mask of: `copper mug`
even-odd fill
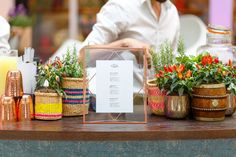
[[[1,118],[2,122],[15,122],[17,119],[15,106],[15,102],[13,98],[13,97],[2,96],[0,101],[1,107]]]
[[[19,104],[18,119],[20,121],[28,121],[32,119],[33,119],[33,103],[32,99],[30,95],[23,95],[23,96]]]
[[[22,76],[21,72],[18,70],[12,70],[8,71],[6,79],[5,92],[5,96],[14,97],[22,97],[23,95],[23,91]]]

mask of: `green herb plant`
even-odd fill
[[[152,62],[155,72],[158,72],[161,68],[162,70],[162,67],[170,65],[174,63],[175,62],[175,58],[173,53],[173,49],[170,42],[166,41],[160,46],[160,50],[157,54],[153,48],[150,49],[150,53],[152,58]]]
[[[81,78],[83,77],[83,72],[82,63],[79,62],[78,57],[75,46],[74,45],[73,49],[69,49],[68,47],[66,55],[63,57],[62,62],[62,66],[61,70],[63,78],[64,77]]]
[[[156,72],[156,83],[158,87],[168,95],[177,95],[181,96],[185,94],[191,94],[193,86],[194,85],[193,80],[191,66],[192,65],[191,61],[189,57],[185,55],[185,48],[184,44],[182,40],[180,40],[178,44],[178,55],[176,58],[173,54],[173,50],[171,47],[170,43],[166,42],[165,42],[163,46],[161,46],[160,52],[159,54],[155,54],[151,53],[152,55],[153,62],[154,68]]]

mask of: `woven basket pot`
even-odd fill
[[[57,120],[62,118],[62,97],[60,96],[56,93],[51,93],[35,92],[35,119],[44,120]]]
[[[203,84],[203,85],[196,87],[193,88],[193,90],[192,97],[193,95],[192,102],[193,116],[194,116],[196,120],[205,121],[220,121],[224,120],[225,116],[225,112],[227,108],[227,96],[226,89],[224,84]]]
[[[83,115],[83,113],[88,114],[89,102],[89,92],[87,88],[86,87],[86,92],[85,105],[83,105],[83,79],[81,78],[74,78],[64,77],[62,82],[62,86],[64,91],[66,94],[66,96],[62,98],[63,106],[63,116],[76,116]]]
[[[165,94],[163,94],[157,86],[156,87],[155,80],[148,80],[147,84],[148,86],[148,106],[149,106],[152,113],[156,115],[161,115],[161,116],[165,115],[164,108]]]

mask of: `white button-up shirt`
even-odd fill
[[[10,26],[8,22],[2,17],[0,15],[0,49],[5,49],[9,50],[10,48],[8,41],[10,36]]]
[[[151,4],[151,0],[110,0],[102,7],[101,12],[97,14],[97,22],[94,26],[92,31],[83,43],[82,46],[83,47],[87,45],[106,44],[110,43],[114,41],[126,38],[132,38],[153,46],[158,49],[160,45],[167,40],[172,43],[173,48],[176,49],[179,36],[179,18],[177,10],[175,6],[168,0],[164,3],[161,4],[161,13],[159,19],[156,15],[153,9]],[[134,59],[134,92],[137,92],[142,87],[143,81],[143,70],[139,68],[135,59],[134,56],[129,56],[132,54],[123,53],[122,57],[126,59]],[[100,59],[109,57],[112,54],[108,53],[99,53],[92,60],[96,59],[97,57]],[[96,83],[91,81],[90,88],[93,88]],[[90,70],[87,71],[91,74]],[[94,61],[91,62],[95,63]]]
[[[161,4],[161,13],[159,19],[157,17],[151,5],[151,0],[109,0],[101,9],[100,13],[97,14],[97,22],[94,26],[92,32],[88,36],[82,46],[98,44],[107,44],[114,41],[121,39],[128,38],[133,38],[153,46],[159,48],[160,44],[167,40],[171,42],[173,47],[176,48],[177,43],[179,35],[179,31],[180,27],[178,13],[176,7],[168,0],[166,2]]]

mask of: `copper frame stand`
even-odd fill
[[[131,48],[117,47],[109,48],[105,46],[87,46],[81,51],[83,67],[84,76],[83,77],[83,109],[83,124],[146,124],[147,122],[147,84],[146,86],[147,78],[147,59],[148,49],[146,48]],[[99,51],[106,50],[116,50],[123,51],[127,50],[131,52],[142,52],[143,70],[144,71],[143,78],[143,86],[139,91],[139,92],[134,95],[133,99],[135,99],[142,90],[144,91],[143,104],[143,110],[144,120],[142,121],[135,121],[123,120],[119,120],[119,117],[123,114],[121,113],[116,113],[116,114],[115,118],[112,114],[113,113],[107,113],[108,115],[111,119],[105,120],[100,120],[90,121],[86,120],[86,115],[85,111],[86,107],[85,103],[86,101],[86,89],[88,86],[89,82],[93,79],[96,74],[94,74],[88,81],[87,76],[86,70],[87,64],[87,53],[91,50],[95,50]],[[114,54],[116,52],[113,52],[110,57],[107,58],[102,60],[110,60],[110,59]],[[117,54],[116,54],[116,55],[120,56]]]

